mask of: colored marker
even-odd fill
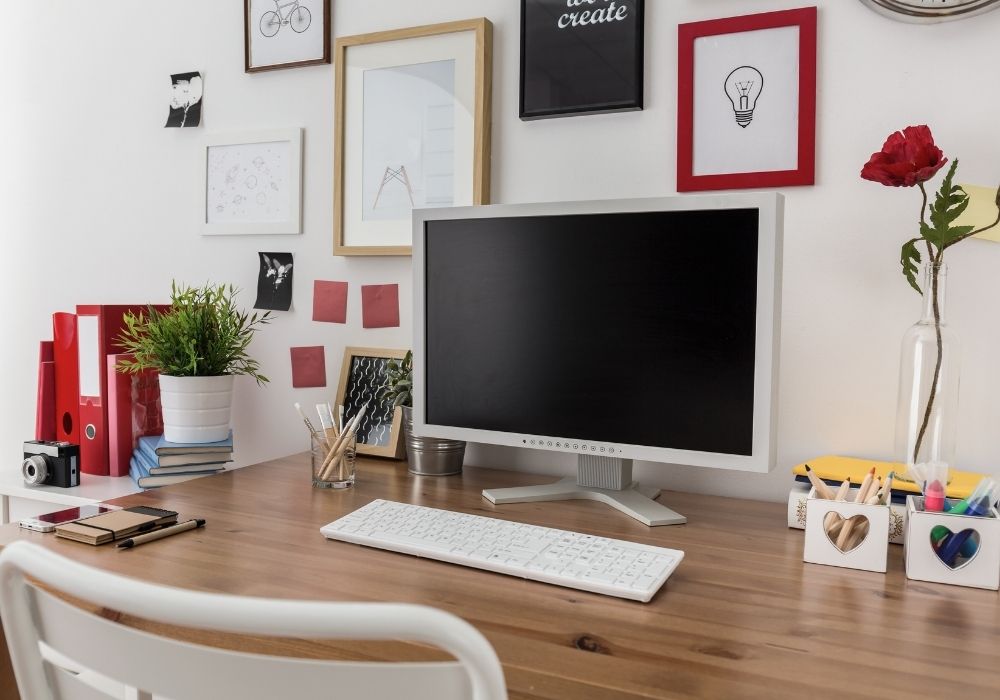
[[[928,512],[942,512],[945,504],[945,491],[941,482],[935,479],[934,481],[925,483],[924,494],[924,510]]]

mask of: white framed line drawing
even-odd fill
[[[302,152],[303,132],[302,128],[294,128],[210,136],[206,138],[202,163],[203,182],[201,215],[202,233],[206,235],[300,234],[302,230],[301,218],[302,190]]]

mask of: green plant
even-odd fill
[[[119,337],[119,342],[132,359],[124,360],[118,365],[119,372],[135,373],[148,369],[156,370],[165,375],[186,377],[227,375],[249,375],[262,385],[270,380],[259,372],[259,363],[248,355],[247,349],[257,330],[271,321],[270,312],[249,315],[237,308],[235,300],[238,290],[232,285],[208,285],[198,288],[179,286],[174,281],[171,286],[171,307],[164,313],[151,306],[147,311],[124,316],[125,328]]]
[[[412,374],[412,351],[408,351],[402,360],[390,359],[387,364],[386,377],[386,384],[381,398],[393,400],[393,407],[399,406],[412,407],[412,389],[413,385]]]

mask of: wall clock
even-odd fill
[[[960,19],[991,10],[1000,8],[1000,0],[860,0],[865,4],[881,14],[903,21],[929,23]]]

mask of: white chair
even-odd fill
[[[502,668],[492,646],[474,627],[449,613],[424,606],[374,603],[335,603],[252,598],[196,592],[146,583],[94,569],[27,542],[14,542],[0,552],[0,611],[18,685],[24,700],[102,700],[123,696],[126,687],[140,690],[131,697],[148,698],[150,694],[176,700],[343,698],[427,700],[503,700],[507,698]],[[427,663],[368,663],[307,660],[230,651],[188,643],[130,628],[79,609],[35,585],[34,580],[94,605],[170,625],[240,634],[314,639],[397,640],[429,644],[448,652],[458,661]]]

